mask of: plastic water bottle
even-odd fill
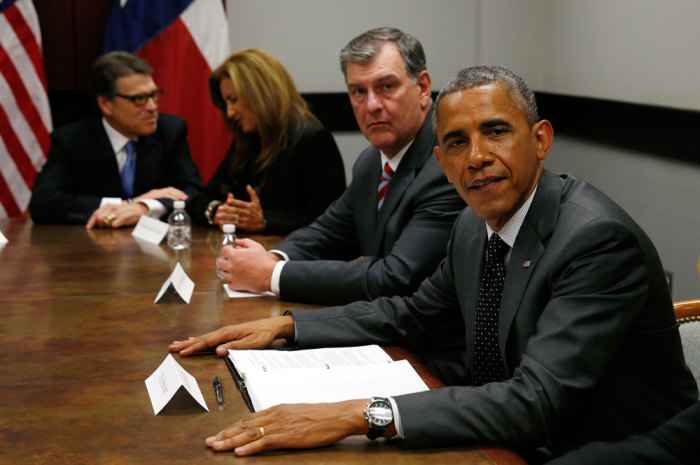
[[[191,239],[191,220],[189,216],[185,211],[185,202],[181,200],[173,201],[174,209],[170,214],[168,218],[169,230],[168,228],[167,242],[169,247],[174,250],[180,250],[189,248]]]
[[[221,243],[221,247],[230,246],[235,248],[235,238],[236,240],[235,231],[235,224],[224,224],[222,230],[223,228],[223,238]],[[217,257],[216,266],[216,273],[218,278],[222,280],[222,272],[219,267],[218,260],[221,256],[221,255]]]

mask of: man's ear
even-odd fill
[[[105,115],[111,116],[113,112],[112,105],[113,107],[113,101],[104,96],[98,94],[97,99],[97,103],[102,113]]]
[[[444,173],[447,178],[448,182],[452,183],[452,182],[449,177],[442,158],[441,157],[439,145],[434,147],[434,152],[437,160],[441,167]]]
[[[537,156],[538,160],[543,161],[546,157],[551,147],[553,139],[553,129],[551,123],[547,120],[541,120],[533,126],[532,130],[537,142]]]
[[[416,80],[417,85],[419,86],[420,92],[420,98],[421,108],[425,109],[425,108],[429,106],[431,101],[431,79],[429,73],[425,70],[421,71],[421,72]]]

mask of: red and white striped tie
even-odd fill
[[[384,166],[378,189],[378,212],[380,212],[383,204],[384,198],[388,189],[390,181],[394,173],[394,172],[387,161]]]

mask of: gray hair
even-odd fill
[[[494,83],[502,86],[514,103],[523,113],[530,127],[540,120],[534,93],[524,80],[506,68],[498,66],[476,66],[461,70],[448,80],[447,84],[441,89],[437,98],[433,115],[433,126],[436,131],[437,126],[438,114],[437,108],[442,97],[454,93]]]
[[[426,70],[426,59],[422,45],[414,36],[405,33],[398,29],[389,27],[381,27],[366,31],[350,41],[340,52],[340,64],[343,74],[347,79],[347,67],[349,63],[359,63],[366,64],[372,61],[386,42],[395,42],[404,63],[407,74],[415,81],[422,71]]]
[[[118,78],[132,74],[142,74],[151,75],[153,70],[147,61],[130,53],[122,51],[113,51],[98,58],[93,65],[91,73],[91,85],[93,93],[97,96],[104,96],[110,99],[114,98],[117,92],[116,85]]]

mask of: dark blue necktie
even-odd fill
[[[491,382],[504,380],[506,376],[505,371],[500,355],[498,344],[498,318],[506,270],[504,259],[510,247],[494,232],[488,243],[486,257],[477,302],[475,333],[473,384],[479,386]]]
[[[126,161],[122,169],[121,177],[123,190],[127,198],[132,198],[134,193],[134,184],[136,165],[135,141],[129,141],[125,147],[127,155]]]

